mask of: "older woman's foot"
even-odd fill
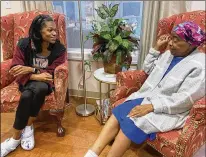
[[[29,126],[26,126],[22,133],[21,146],[24,150],[31,150],[33,149],[35,145],[34,134],[34,130],[33,125]]]
[[[7,155],[11,152],[15,150],[18,146],[19,145],[21,140],[19,139],[20,140],[16,140],[12,138],[10,138],[6,139],[2,144],[1,142],[1,157],[5,157]]]

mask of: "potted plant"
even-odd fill
[[[103,4],[97,9],[95,9],[97,13],[97,14],[101,19],[100,21],[96,20],[93,21],[92,26],[92,30],[87,37],[87,40],[92,38],[93,42],[93,49],[92,51],[93,59],[97,61],[97,60],[102,59],[104,67],[104,72],[109,73],[115,74],[121,71],[123,67],[127,68],[127,70],[130,66],[132,60],[131,53],[134,49],[138,48],[139,44],[139,39],[135,39],[130,36],[134,33],[131,26],[130,28],[127,24],[126,19],[118,18],[114,18],[118,10],[119,4],[111,5],[110,3],[109,7],[108,7]]]

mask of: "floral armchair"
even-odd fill
[[[0,85],[1,91],[1,112],[12,112],[16,110],[20,98],[20,94],[17,83],[15,82],[15,78],[8,73],[11,63],[14,51],[16,46],[19,39],[20,38],[28,36],[28,31],[32,21],[38,14],[50,14],[53,18],[57,26],[57,35],[60,41],[66,46],[65,23],[65,19],[64,15],[57,13],[52,14],[48,12],[43,12],[35,10],[35,11],[26,12],[14,14],[9,15],[1,17],[1,37],[3,58],[5,60],[1,64],[1,81]],[[42,110],[49,110],[49,113],[55,117],[57,124],[57,136],[65,136],[65,129],[62,127],[61,123],[64,113],[64,108],[66,103],[65,101],[67,92],[68,82],[68,61],[59,66],[55,69],[54,76],[55,92],[51,93],[50,95],[46,97],[45,103],[42,108]]]
[[[206,97],[205,97],[194,103],[193,107],[190,112],[189,116],[183,128],[182,129],[174,130],[167,132],[161,133],[157,133],[157,138],[153,141],[147,140],[147,143],[155,149],[162,154],[167,157],[192,157],[195,152],[206,142],[205,135],[206,127],[206,123],[205,119],[206,115]],[[135,70],[133,71],[121,72],[117,74],[117,87],[110,98],[112,103],[114,103],[113,106],[116,106],[120,104],[132,93],[140,89],[141,86],[147,78],[147,74],[142,70]],[[173,27],[178,24],[185,21],[192,21],[196,23],[205,31],[206,20],[205,19],[206,15],[206,11],[195,11],[193,12],[189,12],[171,16],[172,17],[165,18],[159,21],[157,33],[157,37],[163,34],[170,33]],[[205,48],[206,44],[205,43],[201,46],[197,48],[202,52],[205,53]]]

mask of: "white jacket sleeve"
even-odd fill
[[[153,105],[155,114],[156,113],[159,113],[176,114],[185,112],[191,109],[194,102],[198,100],[204,96],[205,94],[205,69],[200,68],[196,68],[187,76],[181,85],[177,93],[173,93],[171,96],[163,97],[157,97],[153,99],[150,100]]]
[[[150,48],[149,52],[146,57],[143,64],[142,69],[143,70],[149,75],[152,71],[156,65],[158,59],[160,55],[160,52],[154,49],[155,48]]]

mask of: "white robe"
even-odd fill
[[[199,99],[205,95],[205,60],[206,54],[198,52],[198,50],[193,51],[191,54],[184,58],[177,64],[173,67],[169,73],[162,79],[163,76],[170,64],[174,56],[168,51],[162,54],[152,48],[151,48],[144,62],[143,69],[149,75],[147,79],[140,89],[136,92],[131,94],[126,100],[126,101],[139,98],[144,98],[141,104],[152,104],[154,108],[154,112],[152,112],[144,116],[131,118],[131,119],[135,124],[138,127],[146,133],[160,132],[164,132],[178,128],[182,128],[186,120],[190,110],[195,101]]]

